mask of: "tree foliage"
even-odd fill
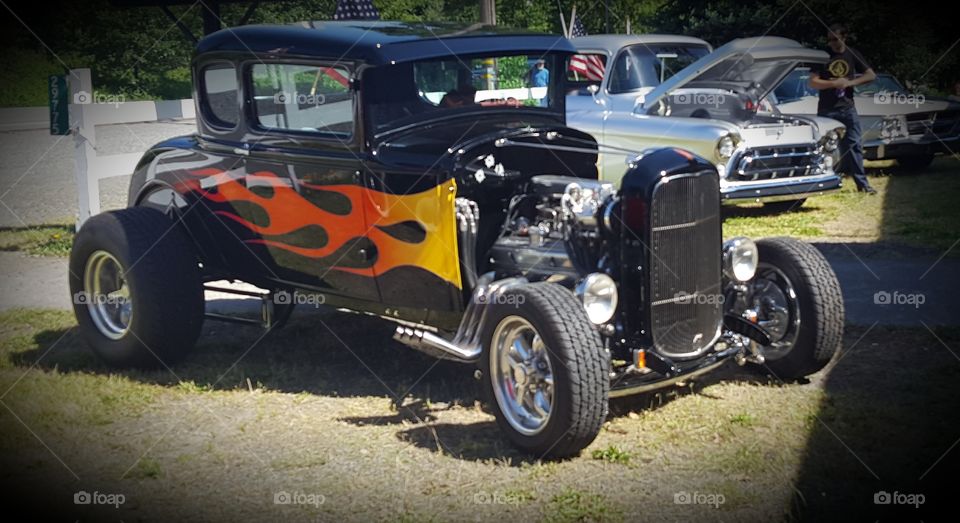
[[[768,34],[789,37],[817,47],[825,46],[825,25],[841,20],[853,30],[852,45],[860,50],[877,70],[892,72],[904,80],[943,86],[960,78],[960,47],[957,43],[956,19],[948,5],[925,0],[885,4],[853,0],[840,3],[828,0],[609,0],[611,31],[624,33],[628,18],[634,33],[651,32],[685,34],[702,38],[716,46],[738,37]],[[118,8],[108,0],[94,0],[82,2],[36,2],[32,4],[9,4],[15,16],[6,17],[1,38],[5,53],[20,56],[2,75],[4,91],[30,89],[52,71],[73,67],[91,67],[96,89],[137,98],[173,98],[190,96],[189,66],[193,45],[157,7]],[[475,22],[479,17],[479,0],[374,0],[385,20]],[[560,33],[560,8],[568,20],[574,0],[497,0],[497,14],[500,25]],[[292,0],[261,3],[249,22],[254,23],[287,23],[297,21],[331,19],[337,0]],[[604,0],[577,0],[577,11],[589,34],[605,32]],[[201,4],[172,6],[171,12],[196,35],[201,34]],[[247,6],[242,3],[227,3],[221,8],[225,26],[236,25]],[[0,97],[0,104],[20,104],[37,97],[18,95]]]

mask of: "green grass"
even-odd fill
[[[605,461],[611,463],[617,463],[625,465],[629,464],[630,460],[630,453],[614,446],[610,446],[604,449],[597,449],[592,452],[593,459]]]
[[[0,251],[17,251],[37,256],[68,257],[71,249],[75,232],[74,225],[40,225],[35,227],[9,228],[0,228]]]
[[[837,367],[807,383],[784,383],[732,365],[693,386],[611,402],[611,415],[597,439],[579,458],[544,462],[517,452],[503,437],[490,414],[477,406],[477,386],[468,368],[423,357],[388,341],[391,327],[374,318],[330,312],[295,318],[283,329],[260,340],[259,329],[209,324],[191,356],[168,371],[112,370],[95,359],[79,335],[69,311],[12,310],[0,314],[0,471],[59,500],[80,489],[125,493],[131,505],[125,519],[208,519],[445,520],[619,521],[650,517],[671,520],[781,520],[792,516],[799,491],[806,501],[799,516],[827,515],[838,506],[854,510],[872,500],[870,491],[918,488],[896,481],[919,477],[960,435],[954,404],[960,367],[945,346],[960,349],[959,330],[887,329],[850,328],[843,345],[856,347]],[[320,507],[274,506],[272,492],[322,493],[328,501]],[[677,492],[724,495],[720,506],[675,504]],[[398,409],[391,409],[393,391],[400,394],[416,383]],[[862,458],[886,483],[877,483],[860,462]],[[78,484],[59,459],[82,479]]]
[[[857,193],[851,180],[846,179],[844,188],[838,193],[810,198],[804,205],[791,212],[773,215],[758,204],[738,204],[724,207],[724,237],[742,236],[759,237],[784,235],[814,239],[821,238],[833,241],[866,242],[889,242],[935,249],[941,252],[951,247],[958,238],[957,225],[960,221],[960,207],[957,203],[957,197],[960,193],[960,162],[953,158],[941,157],[924,173],[907,173],[895,168],[886,167],[869,171],[871,183],[879,193],[873,196]],[[954,255],[960,254],[958,250],[950,252]]]
[[[548,523],[596,522],[622,521],[622,516],[620,511],[611,506],[604,496],[598,494],[581,492],[573,489],[567,489],[553,497],[544,511],[544,521]]]

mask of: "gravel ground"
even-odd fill
[[[0,167],[0,227],[31,225],[74,221],[77,211],[77,196],[74,175],[74,144],[72,136],[50,136],[47,129],[0,133],[0,155],[5,161]],[[97,126],[98,150],[101,154],[117,154],[143,151],[153,144],[172,137],[192,133],[195,129],[195,123],[192,119],[174,122],[159,122]],[[106,179],[101,184],[101,202],[104,209],[121,208],[125,206],[129,176]]]

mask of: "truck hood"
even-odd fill
[[[759,100],[775,88],[789,72],[802,63],[827,63],[829,56],[826,52],[807,48],[794,40],[778,37],[753,37],[733,40],[681,70],[644,96],[643,109],[648,112],[672,91],[682,88],[720,88],[753,94]]]

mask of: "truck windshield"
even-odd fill
[[[538,55],[522,54],[509,56],[496,56],[450,57],[380,66],[365,72],[363,80],[364,98],[370,124],[375,134],[397,127],[454,114],[482,110],[510,109],[558,113],[562,110],[558,97],[565,56],[554,54]]]
[[[618,93],[634,91],[647,87],[655,87],[692,63],[709,53],[709,49],[701,45],[671,44],[638,44],[624,48],[617,57],[610,75],[608,85],[611,93]]]

